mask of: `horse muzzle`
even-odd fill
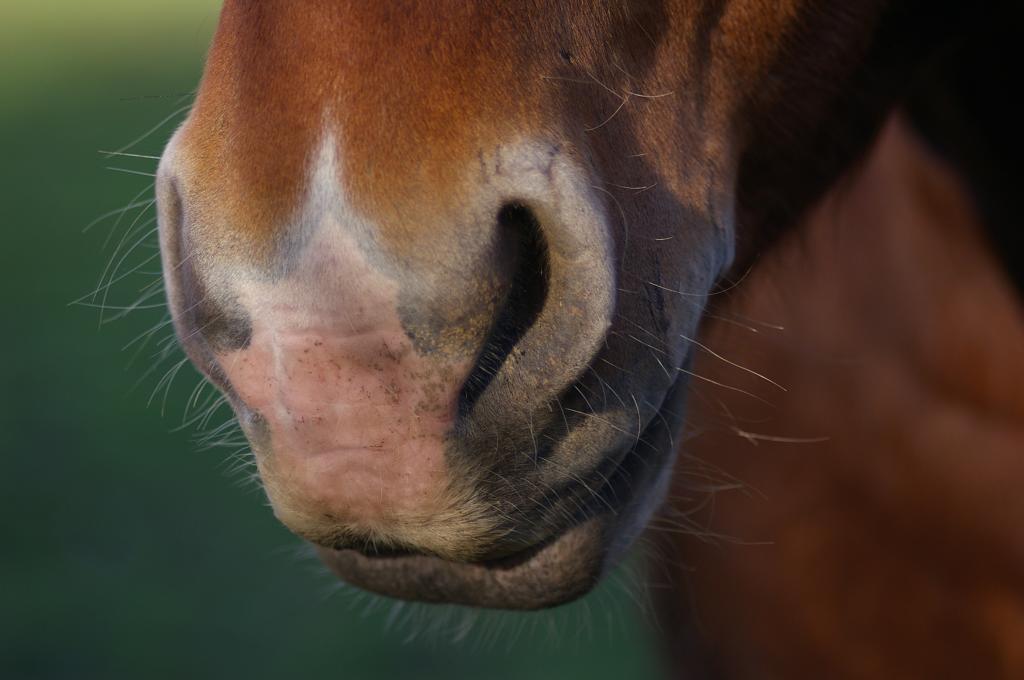
[[[498,148],[471,180],[477,192],[447,224],[432,224],[428,215],[413,215],[403,223],[385,224],[359,211],[347,197],[335,143],[329,136],[310,170],[304,199],[291,220],[258,242],[218,206],[219,193],[190,170],[177,138],[167,150],[159,173],[160,232],[169,300],[180,341],[199,368],[228,395],[253,446],[262,481],[278,517],[296,533],[330,550],[359,550],[375,556],[383,549],[476,565],[545,546],[593,517],[600,491],[633,438],[609,416],[605,427],[572,401],[607,334],[613,316],[615,279],[607,222],[579,164],[558,146],[538,142]]]

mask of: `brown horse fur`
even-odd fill
[[[1024,677],[1024,497],[1019,488],[1024,475],[1024,308],[983,235],[978,212],[959,175],[896,117],[886,128],[866,164],[818,204],[797,230],[753,268],[740,291],[713,311],[700,341],[745,371],[706,351],[699,356],[688,417],[698,434],[687,442],[669,513],[654,524],[666,560],[654,573],[674,586],[664,611],[681,677],[852,678]],[[694,502],[697,474],[729,490],[710,491],[699,508]],[[678,534],[685,527],[710,533],[702,540]],[[783,391],[748,370],[777,382]]]

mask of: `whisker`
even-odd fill
[[[679,333],[680,337],[710,354],[714,357],[726,363],[752,375],[776,387],[784,392],[788,391],[787,389],[775,381],[749,368],[730,360],[716,352],[706,345],[703,344],[694,339]]]
[[[612,121],[628,102],[630,98],[629,94],[625,96],[620,95],[616,95],[622,98],[617,108],[602,122],[595,126],[583,128],[585,132],[593,132],[603,127]]]
[[[160,129],[176,117],[192,108],[192,102],[183,106],[168,115],[147,131],[124,146],[112,152],[107,152],[109,158],[121,154],[136,146]],[[188,97],[192,97],[191,93],[178,98],[179,100]]]
[[[147,207],[153,203],[154,199],[148,199],[145,201],[133,201],[126,205],[117,209],[106,212],[97,217],[90,222],[82,229],[82,233],[87,233],[91,228],[105,220],[116,215],[120,215],[138,207]],[[141,196],[146,190],[142,190],[137,196]]]
[[[148,177],[155,178],[157,173],[148,172],[125,168],[116,167],[112,166],[108,166],[104,168],[107,170],[128,174]]]
[[[778,443],[807,444],[828,442],[832,438],[827,436],[813,437],[795,437],[779,436],[756,433],[743,430],[739,428],[733,427],[732,430],[739,436],[750,441],[756,445],[756,441],[764,441]]]
[[[130,153],[115,151],[110,151],[98,150],[97,153],[105,155],[108,158],[115,157],[126,157],[142,159],[156,160],[160,160],[160,156]]]
[[[728,390],[743,394],[763,403],[767,405],[772,406],[770,402],[759,396],[743,389],[725,384],[680,367],[676,369],[678,371],[700,380]]]

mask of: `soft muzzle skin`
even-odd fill
[[[691,344],[712,288],[734,260],[739,166],[752,139],[777,137],[746,122],[780,120],[791,98],[779,77],[850,21],[853,10],[812,12],[795,0],[782,11],[772,3],[528,3],[340,3],[330,0],[246,2],[227,0],[194,108],[167,148],[157,176],[161,245],[168,298],[177,332],[189,357],[228,396],[252,445],[261,478],[276,514],[289,528],[317,545],[342,578],[400,597],[514,608],[550,606],[584,593],[619,559],[661,501],[681,429]],[[853,35],[832,76],[843,77],[862,36]],[[809,118],[827,109],[825,100],[797,112]],[[805,99],[829,96],[823,89],[800,92]]]
[[[323,545],[344,541],[347,536],[390,537],[378,539],[452,557],[464,556],[457,539],[440,530],[426,531],[422,528],[446,516],[455,523],[457,489],[449,488],[453,478],[445,454],[456,419],[459,393],[475,362],[472,354],[421,352],[407,334],[400,319],[398,284],[371,266],[358,243],[330,215],[322,217],[287,275],[267,282],[255,277],[232,286],[237,302],[251,318],[251,335],[245,347],[214,351],[215,359],[244,409],[258,415],[265,435],[255,453],[259,469],[277,516],[298,534]],[[485,533],[489,529],[480,512],[479,526],[461,525],[461,532]]]
[[[622,321],[643,328],[613,301],[617,281],[608,218],[574,152],[534,141],[500,147],[469,175],[487,188],[478,229],[490,235],[468,239],[447,257],[403,256],[384,248],[383,226],[357,212],[344,192],[335,137],[328,134],[310,168],[306,200],[267,262],[246,262],[235,250],[219,251],[203,207],[205,185],[189,175],[187,126],[171,143],[161,168],[164,252],[176,328],[191,356],[228,395],[253,446],[260,475],[277,517],[296,533],[320,546],[329,565],[345,578],[371,590],[399,597],[509,608],[536,608],[558,604],[586,593],[622,555],[659,501],[669,471],[685,373],[668,371],[681,362],[681,343],[658,350],[658,381],[646,381],[644,369],[615,339]],[[697,315],[692,311],[683,322],[690,335]]]

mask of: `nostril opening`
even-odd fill
[[[459,415],[466,415],[519,342],[536,321],[544,306],[548,295],[550,278],[548,246],[540,225],[533,211],[527,206],[517,202],[510,202],[502,206],[496,217],[501,243],[509,244],[513,273],[508,291],[475,366],[459,396]]]
[[[180,340],[184,346],[201,341],[211,349],[222,353],[246,348],[251,340],[252,330],[249,316],[234,299],[217,290],[212,290],[196,266],[197,257],[178,257],[177,263],[167,275],[176,278],[176,285],[179,291],[177,298],[170,303],[177,308],[179,320],[178,329]],[[181,249],[194,253],[198,246],[188,243],[187,229],[183,227],[177,239],[185,246]]]

